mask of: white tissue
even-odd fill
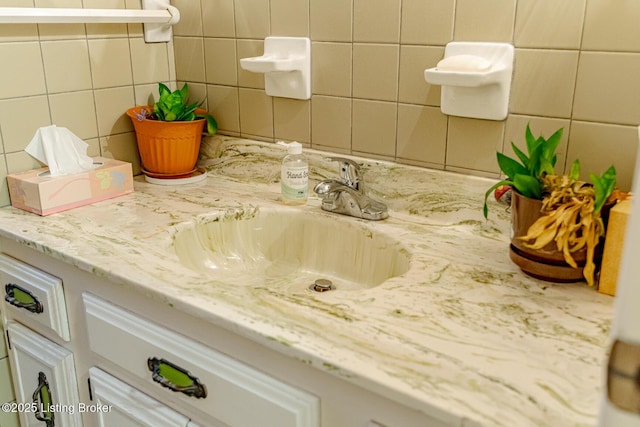
[[[66,175],[83,172],[94,168],[93,159],[86,154],[88,145],[81,139],[66,128],[53,125],[45,127],[42,127],[37,130],[32,140],[25,149],[26,152],[39,161],[49,166],[51,176],[57,176]]]
[[[436,68],[441,71],[475,72],[485,72],[490,70],[493,64],[487,59],[473,55],[462,54],[448,57],[439,61]]]

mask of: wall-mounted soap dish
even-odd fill
[[[426,81],[431,84],[442,85],[441,98],[441,109],[443,113],[456,116],[495,120],[503,120],[507,117],[514,58],[514,49],[511,44],[503,43],[463,42],[452,42],[446,45],[444,59],[440,61],[436,67],[425,70],[424,75]]]
[[[265,74],[265,91],[266,95],[299,99],[309,99],[311,95],[310,62],[311,51],[309,38],[301,37],[266,37],[264,44],[264,55],[258,57],[244,58],[240,60],[241,68],[248,71]]]

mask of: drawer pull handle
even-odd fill
[[[47,427],[55,427],[54,413],[49,410],[52,403],[51,394],[48,382],[46,376],[43,372],[39,372],[38,377],[38,386],[32,395],[33,403],[37,409],[34,415],[37,420],[45,422]]]
[[[207,394],[205,386],[201,384],[198,378],[193,376],[186,370],[164,359],[159,359],[155,357],[147,359],[147,365],[152,374],[152,379],[164,387],[176,392],[180,392],[191,397],[200,398],[205,398]]]
[[[31,292],[13,283],[9,283],[5,285],[5,300],[10,304],[20,308],[23,308],[33,313],[43,313],[43,305]]]

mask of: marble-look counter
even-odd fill
[[[218,136],[204,142],[201,163],[210,173],[204,182],[178,186],[157,186],[137,177],[133,194],[45,217],[10,208],[0,209],[0,234],[27,246],[206,320],[322,370],[456,426],[518,427],[539,426],[596,426],[613,300],[582,283],[558,285],[535,280],[522,274],[508,258],[508,212],[493,202],[488,222],[481,214],[484,191],[493,183],[486,179],[361,159],[368,189],[391,207],[389,219],[367,225],[400,239],[412,255],[410,270],[402,277],[368,290],[319,293],[302,298],[264,287],[239,286],[185,268],[171,247],[176,225],[212,211],[245,206],[277,207],[317,214],[321,212],[316,196],[302,207],[284,207],[279,200],[279,169],[284,151],[274,145]],[[337,175],[337,165],[322,160],[324,154],[308,150],[313,182]]]

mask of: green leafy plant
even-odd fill
[[[488,215],[487,198],[498,186],[508,185],[527,198],[542,199],[543,185],[542,179],[545,175],[554,173],[554,169],[557,159],[555,152],[562,137],[563,129],[559,129],[547,139],[542,136],[534,137],[528,123],[527,125],[525,135],[527,152],[526,154],[511,141],[512,148],[518,159],[513,159],[499,152],[497,154],[497,159],[500,169],[507,178],[492,186],[485,194],[483,213],[486,219]]]
[[[207,123],[207,133],[212,135],[216,133],[218,128],[216,120],[210,114],[197,111],[204,101],[188,104],[188,86],[186,82],[182,88],[172,92],[166,85],[160,82],[159,87],[160,99],[154,104],[152,118],[162,121],[192,121],[198,119],[206,119]]]
[[[483,213],[487,217],[487,198],[498,186],[507,185],[525,197],[541,200],[541,215],[529,228],[526,235],[517,237],[527,247],[534,250],[542,249],[553,242],[557,250],[561,252],[566,263],[573,267],[579,268],[572,254],[586,247],[586,263],[582,273],[589,285],[594,285],[595,264],[594,260],[596,248],[605,233],[605,226],[600,212],[607,203],[614,203],[617,198],[613,196],[616,183],[616,170],[612,165],[600,176],[590,174],[591,184],[580,180],[581,165],[577,159],[573,162],[568,174],[562,175],[555,174],[554,169],[557,159],[555,152],[562,137],[562,127],[547,139],[541,136],[536,139],[527,124],[525,135],[527,150],[526,154],[512,142],[512,148],[518,159],[512,159],[501,153],[497,153],[498,166],[507,178],[495,184],[486,192]]]

